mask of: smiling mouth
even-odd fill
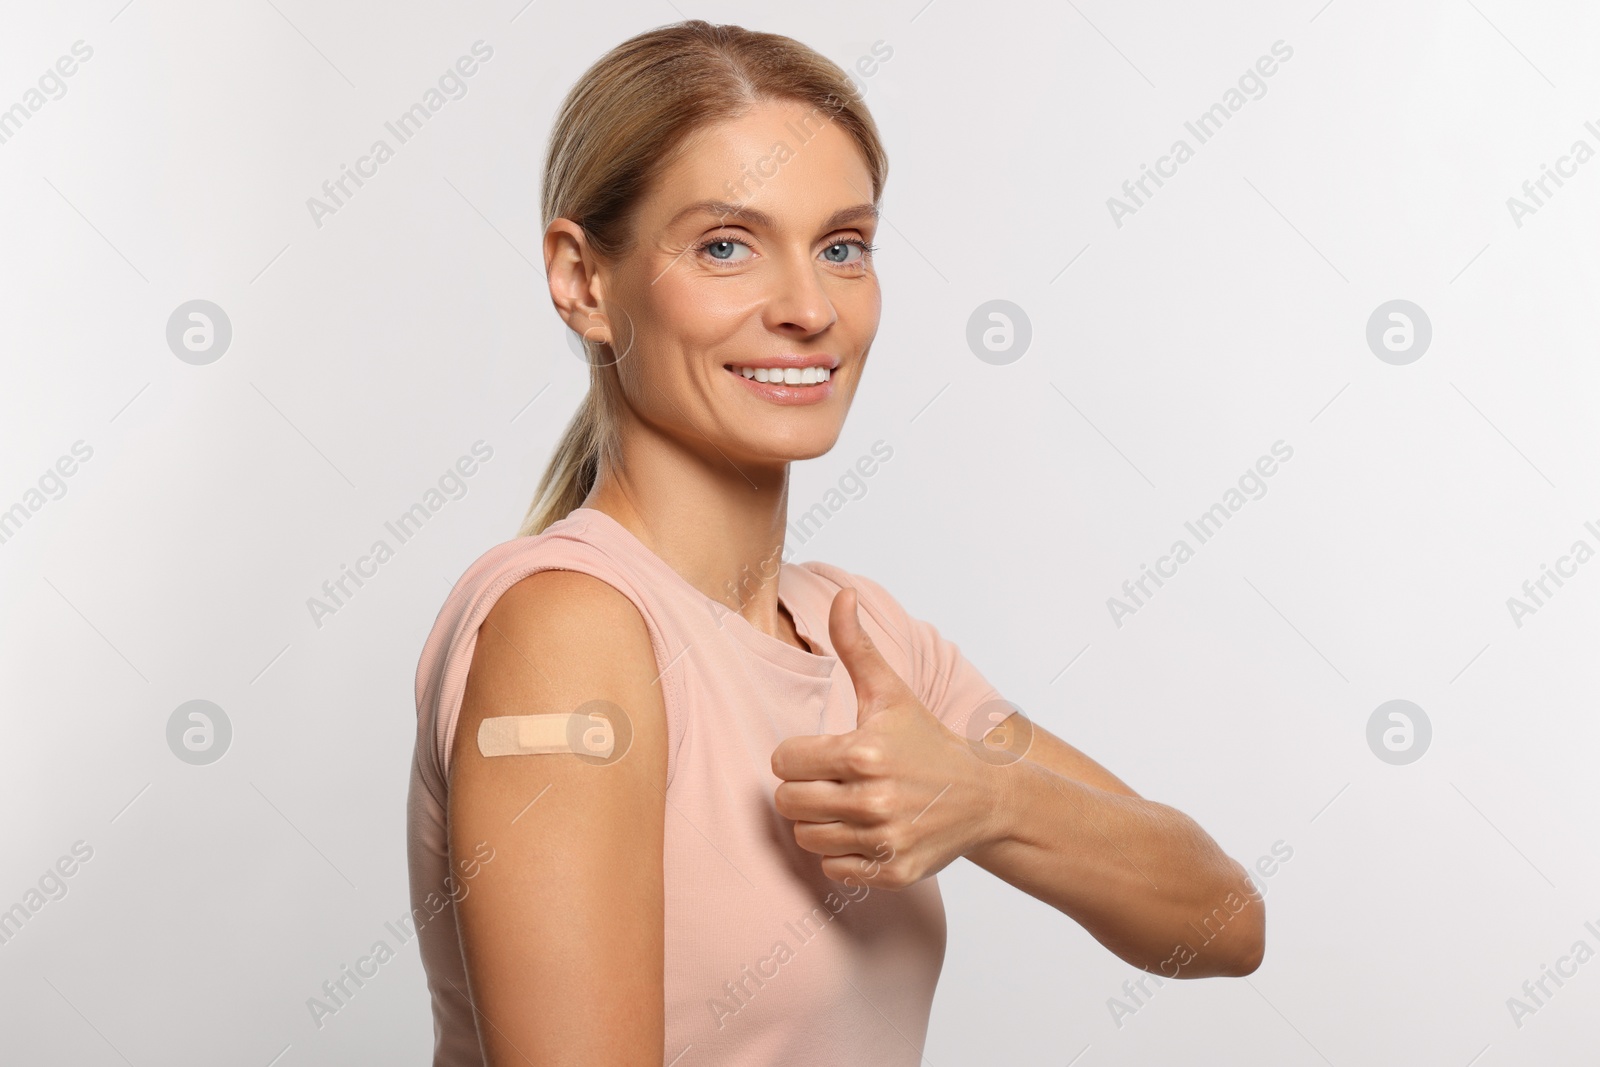
[[[831,379],[831,372],[829,368],[822,366],[803,368],[755,368],[729,364],[724,366],[726,370],[757,382],[801,387],[823,383]]]

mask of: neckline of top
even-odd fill
[[[639,539],[632,531],[608,514],[597,509],[580,506],[569,513],[569,517],[591,522],[612,533],[612,539],[632,555],[684,591],[703,606],[719,627],[726,618],[726,629],[755,654],[791,671],[821,678],[830,676],[837,661],[835,656],[817,654],[790,644],[782,639],[759,630],[739,613],[701,591]],[[795,590],[795,564],[780,563],[778,582],[778,601],[791,617],[800,636],[812,647],[821,647],[804,612],[795,610],[792,594]]]

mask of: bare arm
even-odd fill
[[[480,629],[454,738],[449,777],[449,839],[452,861],[486,839],[495,849],[495,861],[484,866],[457,907],[463,952],[482,1048],[491,1067],[599,1064],[660,1066],[663,1056],[663,833],[666,767],[665,713],[648,631],[638,611],[624,595],[597,577],[555,569],[530,575],[502,594]],[[633,733],[625,756],[603,766],[571,753],[482,756],[476,744],[479,724],[485,717],[570,712],[598,698],[623,708]]]
[[[1027,724],[1033,733],[1024,759],[991,768],[1001,833],[997,839],[967,853],[969,860],[1071,916],[1104,945],[1126,961],[1169,979],[1251,974],[1262,960],[1265,932],[1264,906],[1244,868],[1226,854],[1192,818],[1167,805],[1144,799],[1104,767],[1036,723]]]

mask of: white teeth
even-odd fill
[[[733,370],[745,377],[761,382],[779,383],[793,385],[803,385],[814,384],[829,380],[831,376],[830,368],[820,366],[803,368],[771,369],[734,366]]]

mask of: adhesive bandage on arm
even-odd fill
[[[615,748],[616,738],[610,719],[604,714],[575,712],[491,717],[481,720],[478,732],[479,751],[485,757],[524,754],[571,753],[608,760]]]

